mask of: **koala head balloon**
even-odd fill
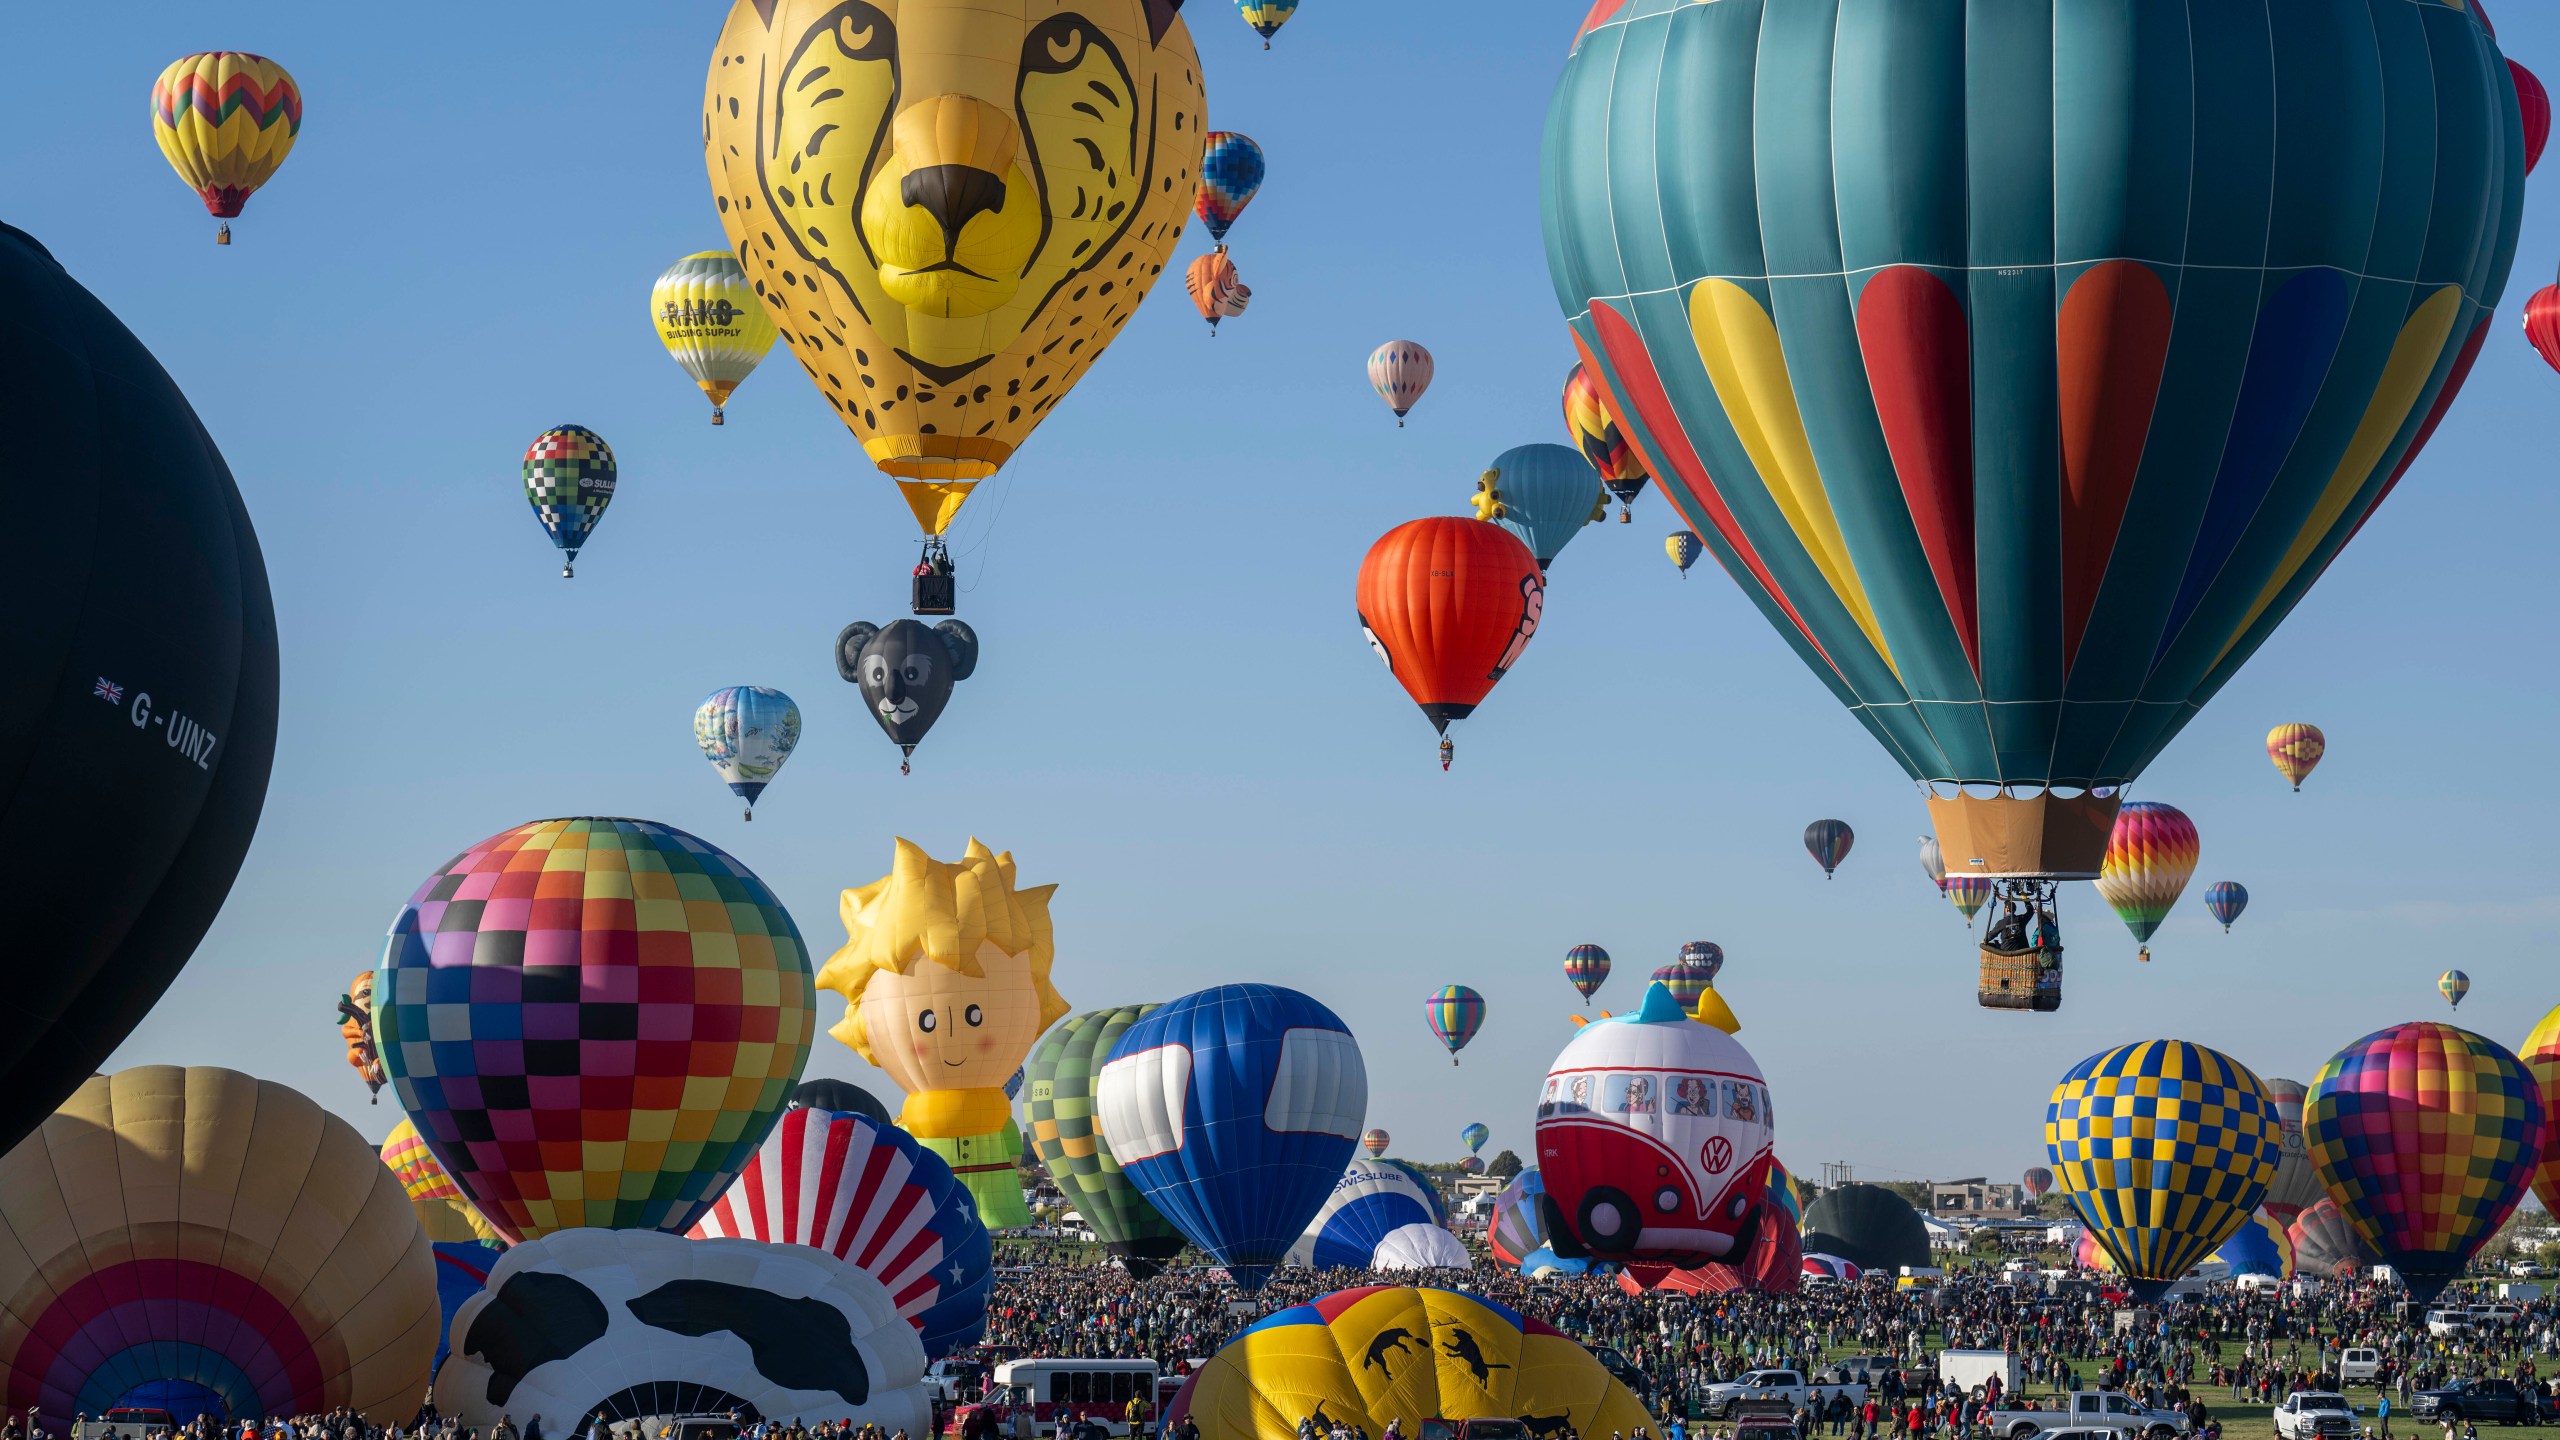
[[[869,712],[888,736],[910,756],[946,707],[954,685],[973,674],[980,646],[973,630],[963,622],[950,619],[930,628],[913,619],[900,619],[884,627],[858,621],[844,628],[836,644],[837,669],[844,680],[859,686]]]

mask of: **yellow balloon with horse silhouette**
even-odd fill
[[[1577,1341],[1540,1321],[1484,1298],[1436,1288],[1366,1287],[1340,1291],[1271,1314],[1239,1334],[1206,1363],[1168,1411],[1168,1427],[1189,1415],[1206,1434],[1245,1440],[1295,1440],[1301,1418],[1314,1417],[1320,1430],[1341,1419],[1378,1435],[1393,1420],[1406,1436],[1419,1435],[1423,1419],[1518,1418],[1537,1440],[1657,1429],[1641,1402]]]
[[[878,469],[893,477],[927,535],[943,534],[976,483],[996,472],[1109,345],[1162,273],[1191,211],[1204,146],[1202,71],[1176,0],[893,0],[734,0],[708,73],[705,100],[706,163],[724,229],[782,336]]]

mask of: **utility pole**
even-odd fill
[[[1822,1163],[1822,1187],[1827,1191],[1853,1182],[1853,1170],[1850,1162],[1837,1161]]]

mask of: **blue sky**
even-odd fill
[[[1251,979],[1305,988],[1353,1024],[1372,1068],[1371,1116],[1415,1159],[1454,1156],[1468,1120],[1525,1152],[1535,1082],[1568,1036],[1564,950],[1601,942],[1620,967],[1598,1003],[1632,1007],[1641,977],[1693,937],[1726,947],[1723,987],[1778,1097],[1780,1154],[1802,1173],[1845,1159],[1866,1179],[2011,1173],[2039,1160],[2043,1098],[2070,1063],[2120,1041],[2174,1034],[2303,1080],[2340,1044],[2394,1021],[2444,1015],[2433,977],[2458,964],[2475,984],[2457,1018],[2512,1046],[2560,996],[2560,895],[2538,768],[2554,701],[2548,620],[2552,386],[2513,321],[2560,246],[2549,178],[2530,197],[2518,273],[2469,388],[2410,477],[2289,623],[2153,768],[2135,793],[2185,807],[2203,831],[2203,866],[2145,965],[2087,886],[2071,887],[2066,1009],[2032,1019],[1977,1010],[1968,937],[1914,863],[1925,814],[1911,786],[1709,563],[1680,580],[1661,555],[1667,506],[1582,534],[1556,565],[1541,634],[1438,770],[1429,728],[1360,640],[1351,588],[1365,546],[1405,518],[1460,509],[1482,464],[1512,444],[1562,439],[1555,398],[1571,354],[1546,275],[1536,213],[1537,133],[1584,0],[1309,0],[1268,55],[1227,5],[1191,0],[1213,121],[1263,144],[1271,179],[1229,239],[1255,304],[1213,341],[1169,283],[963,520],[957,541],[984,655],[906,777],[827,659],[841,625],[902,614],[914,525],[790,360],[777,352],[714,428],[646,324],[649,281],[678,256],[722,245],[700,160],[698,101],[723,4],[579,0],[432,7],[141,0],[17,15],[21,143],[0,151],[8,211],[128,322],[184,386],[238,474],[266,550],[284,648],[284,724],[264,824],[227,908],[175,988],[115,1060],[228,1064],[298,1086],[379,1137],[395,1121],[340,1065],[330,1007],[418,880],[466,844],[528,818],[601,812],[663,819],[729,848],[779,891],[820,959],[842,942],[835,894],[883,873],[896,835],[948,858],[972,835],[1017,852],[1026,882],[1058,881],[1059,986],[1080,1009]],[[307,98],[303,139],[226,248],[152,145],[142,102],[161,65],[201,48],[254,49],[288,65]],[[748,826],[691,742],[690,713],[706,692],[738,682],[780,686],[801,702],[808,736]],[[518,490],[524,444],[559,422],[591,425],[616,447],[623,485],[571,583]],[[1439,357],[1438,383],[1400,432],[1360,374],[1370,348],[1419,339]],[[1423,1029],[1423,996],[1454,980],[1484,991],[1490,1018],[1456,1071]],[[2302,795],[2290,794],[2258,748],[2269,724],[2317,721],[2333,750]],[[2507,4],[2507,52],[2560,78],[2560,12]],[[1851,821],[1858,848],[1827,884],[1797,838],[1820,815]],[[2228,937],[2202,913],[2202,887],[2243,880],[2254,904]],[[823,1033],[809,1072],[886,1083]]]

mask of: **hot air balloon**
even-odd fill
[[[2355,1040],[2330,1059],[2314,1082],[2304,1118],[2305,1141],[2326,1190],[2367,1247],[2399,1273],[2413,1300],[2426,1304],[2460,1273],[2526,1194],[2539,1159],[2545,1119],[2537,1086],[2521,1061],[2492,1041],[2449,1025],[2412,1021]]]
[[[882,626],[860,621],[847,625],[836,639],[834,657],[839,678],[860,688],[867,711],[888,737],[902,749],[901,775],[910,773],[912,755],[947,706],[955,685],[973,675],[979,658],[979,641],[973,628],[954,618],[928,628],[917,620],[901,618]]]
[[[1678,953],[1679,963],[1703,967],[1706,983],[1713,985],[1725,962],[1724,952],[1716,942],[1700,940],[1683,943]],[[1675,986],[1675,997],[1679,993]]]
[[[1158,1007],[1150,1004],[1112,1007],[1071,1015],[1047,1030],[1025,1064],[1029,1085],[1026,1102],[1029,1136],[1048,1175],[1105,1246],[1134,1278],[1147,1279],[1180,1252],[1185,1240],[1148,1202],[1120,1165],[1097,1123],[1096,1086],[1103,1061],[1128,1027]]]
[[[2210,1257],[2225,1263],[2231,1276],[2256,1275],[2292,1279],[2296,1268],[2293,1246],[2286,1226],[2262,1208],[2251,1215]]]
[[[2084,1060],[2064,1076],[2049,1100],[2045,1130],[2049,1161],[2080,1217],[2136,1296],[2148,1304],[2226,1241],[2258,1209],[2283,1151],[2274,1103],[2255,1074],[2229,1057],[2186,1041],[2152,1040],[2119,1047]]]
[[[1399,428],[1404,428],[1404,418],[1429,387],[1434,373],[1434,362],[1429,351],[1416,342],[1397,340],[1380,345],[1367,360],[1367,373],[1370,384],[1396,414]]]
[[[0,982],[20,1023],[0,1028],[0,1149],[29,1134],[101,1066],[167,990],[222,905],[255,831],[274,755],[279,681],[274,610],[255,532],[222,456],[176,386],[140,342],[25,233],[0,224],[0,367],[29,395],[43,394],[44,422],[9,425],[0,491],[9,523],[0,529],[9,664],[0,666],[0,711],[19,761],[0,784],[0,848],[8,855],[9,883],[0,889]]]
[[[1298,8],[1299,0],[1236,0],[1240,12],[1245,21],[1263,38],[1265,51],[1270,49],[1270,39],[1282,27]]]
[[[354,1128],[287,1087],[224,1069],[148,1066],[88,1078],[31,1139],[0,1156],[0,1297],[13,1322],[0,1331],[0,1368],[12,1417],[36,1413],[55,1434],[67,1433],[75,1415],[95,1417],[145,1385],[181,1420],[320,1414],[346,1407],[384,1424],[407,1423],[423,1397],[441,1323],[433,1257],[399,1183]]]
[[[378,1103],[378,1092],[387,1081],[373,1033],[371,1020],[375,974],[369,969],[357,974],[339,999],[336,1014],[340,1021],[338,1031],[345,1046],[346,1063],[357,1072],[367,1087],[371,1103]]]
[[[2457,1009],[2470,988],[2470,980],[2466,973],[2458,969],[2449,969],[2440,975],[2436,987],[2446,999],[2450,1007]]]
[[[1666,986],[1676,1003],[1685,1011],[1693,1011],[1699,999],[1712,985],[1712,973],[1706,966],[1684,958],[1656,969],[1651,978],[1652,982]]]
[[[1742,6],[1617,0],[1584,19],[1548,110],[1540,194],[1550,273],[1582,358],[1664,493],[1800,658],[1922,787],[1951,867],[2032,891],[2099,874],[2120,794],[2281,623],[2410,463],[2462,386],[2505,285],[2522,218],[2514,89],[2476,7],[2382,1],[2261,11],[2205,0],[2091,6],[2035,0],[2009,7],[1989,44],[1976,6]]]
[[[1388,1132],[1382,1128],[1372,1128],[1361,1134],[1361,1143],[1373,1158],[1382,1156],[1391,1143],[1391,1138]]]
[[[2560,1214],[2560,1007],[2555,1007],[2533,1028],[2518,1054],[2532,1076],[2542,1102],[2544,1122],[2539,1161],[2532,1185],[2547,1214]]]
[[[2204,902],[2210,914],[2223,925],[2226,933],[2248,904],[2249,896],[2245,887],[2235,881],[2221,881],[2210,886],[2205,895]]]
[[[1703,547],[1695,534],[1685,529],[1666,536],[1665,545],[1666,552],[1681,574],[1683,579],[1702,552]]]
[[[1569,950],[1564,963],[1565,976],[1587,1003],[1605,981],[1610,971],[1611,961],[1607,951],[1596,944],[1580,944]]]
[[[611,447],[596,432],[571,424],[548,429],[528,447],[521,469],[526,498],[555,546],[565,553],[563,578],[573,578],[575,561],[613,499],[619,472]]]
[[[1874,1184],[1850,1183],[1830,1188],[1808,1208],[1804,1219],[1802,1240],[1804,1251],[1842,1257],[1865,1269],[1892,1271],[1902,1266],[1929,1264],[1930,1232],[1917,1210],[1897,1193]]]
[[[1249,1291],[1258,1290],[1346,1169],[1362,1131],[1368,1086],[1357,1043],[1335,1013],[1303,994],[1272,985],[1221,985],[1168,1003],[1130,1026],[1111,1050],[1096,1090],[1099,1126],[1121,1164],[1155,1208]]]
[[[973,1346],[982,1338],[992,1273],[992,1244],[972,1196],[941,1159],[902,1129],[859,1115],[796,1107],[783,1115],[730,1187],[688,1232],[696,1239],[727,1236],[776,1244],[812,1246],[858,1266],[886,1286],[900,1314],[914,1327],[928,1357],[939,1358]]]
[[[1659,981],[1636,1014],[1600,1020],[1581,1027],[1552,1064],[1539,1095],[1536,1135],[1546,1195],[1541,1204],[1549,1240],[1560,1255],[1689,1267],[1746,1258],[1759,1241],[1773,1134],[1768,1092],[1756,1062],[1732,1036],[1694,1021]]]
[[[1485,1417],[1517,1425],[1520,1415],[1553,1422],[1552,1435],[1630,1434],[1654,1428],[1643,1403],[1577,1341],[1494,1300],[1444,1289],[1372,1287],[1339,1291],[1274,1312],[1240,1332],[1206,1362],[1166,1410],[1166,1434],[1190,1422],[1217,1440],[1295,1440],[1300,1417],[1318,1415],[1380,1435],[1390,1423],[1425,1416],[1451,1421]]]
[[[1631,523],[1631,504],[1641,493],[1649,477],[1641,456],[1631,448],[1607,407],[1605,395],[1578,361],[1568,373],[1562,399],[1564,421],[1573,442],[1610,492],[1621,504],[1621,523]]]
[[[850,1082],[832,1078],[823,1078],[803,1082],[794,1088],[788,1103],[791,1109],[818,1109],[840,1114],[856,1114],[887,1124],[895,1124],[895,1118],[887,1106],[869,1091]]]
[[[1319,1269],[1408,1270],[1430,1268],[1469,1268],[1472,1263],[1465,1246],[1443,1226],[1447,1212],[1431,1179],[1397,1161],[1354,1158],[1290,1251],[1289,1263]]]
[[[1543,572],[1582,528],[1606,515],[1598,474],[1580,454],[1561,445],[1535,444],[1516,447],[1499,455],[1479,479],[1471,502],[1477,519],[1494,521],[1527,542]]]
[[[1186,273],[1186,289],[1197,310],[1209,326],[1214,339],[1219,321],[1243,313],[1249,302],[1251,292],[1241,281],[1223,247],[1193,260]]]
[[[2537,167],[2549,139],[2552,122],[2551,102],[2546,89],[2530,69],[2510,59],[2506,62],[2515,87],[2524,146],[2525,170],[2528,175]]]
[[[1947,876],[1942,851],[1934,834],[1918,836],[1920,862],[1925,874],[1943,894],[1947,887]]]
[[[866,6],[857,15],[831,0],[734,0],[708,65],[704,98],[704,160],[727,239],[791,350],[874,465],[894,481],[922,531],[927,572],[914,578],[918,613],[949,614],[955,591],[944,537],[976,484],[998,473],[1110,345],[1170,261],[1197,189],[1203,95],[1199,57],[1177,7],[1143,0],[1097,0],[1076,14],[953,0],[901,0],[894,21]]]
[[[399,1180],[431,1244],[471,1242],[501,1243],[501,1236],[471,1206],[466,1196],[437,1162],[413,1123],[405,1118],[395,1125],[378,1152],[381,1160]]]
[[[2022,1177],[2022,1187],[2031,1199],[2039,1199],[2051,1189],[2054,1181],[2053,1171],[2041,1166],[2027,1168]]]
[[[302,121],[303,102],[297,86],[283,67],[265,57],[241,52],[209,52],[187,55],[165,67],[152,86],[151,111],[155,140],[174,170],[201,198],[208,212],[221,220],[216,244],[231,244],[229,218],[238,217],[249,196],[269,180],[291,152]]]
[[[2335,1276],[2358,1277],[2375,1263],[2375,1258],[2334,1201],[2323,1196],[2301,1211],[2288,1230],[2298,1273],[2319,1278]]]
[[[1543,605],[1543,571],[1527,546],[1503,527],[1460,517],[1434,516],[1396,526],[1371,547],[1361,565],[1357,589],[1358,616],[1366,638],[1442,737],[1441,759],[1446,770],[1455,751],[1447,727],[1467,717],[1517,660],[1536,631]]]
[[[1529,1256],[1547,1245],[1537,1199],[1544,1194],[1542,1178],[1534,1167],[1515,1175],[1496,1197],[1486,1234],[1487,1248],[1497,1259],[1508,1265],[1521,1266]]]
[[[1456,1054],[1469,1043],[1482,1026],[1485,1008],[1482,996],[1472,988],[1462,985],[1448,985],[1433,994],[1425,1000],[1426,1021],[1432,1033],[1449,1051],[1454,1066],[1458,1063]]]
[[[2317,1172],[2310,1162],[2303,1134],[2303,1113],[2308,1091],[2300,1081],[2270,1077],[2262,1082],[2276,1106],[2283,1153],[2262,1207],[2288,1226],[2307,1208],[2323,1199],[2325,1192]]]
[[[746,802],[745,819],[752,821],[754,803],[797,746],[802,729],[798,706],[782,691],[760,686],[735,686],[716,691],[697,708],[693,728],[698,745],[732,793]]]
[[[1459,1134],[1462,1143],[1466,1145],[1471,1156],[1476,1153],[1490,1140],[1491,1134],[1490,1128],[1480,1122],[1472,1122],[1462,1128]]]
[[[2200,857],[2197,829],[2183,812],[2160,802],[2127,803],[2116,818],[2096,888],[2141,946],[2138,959],[2149,960],[2147,943],[2183,891]]]
[[[1823,869],[1827,879],[1831,877],[1837,866],[1849,853],[1854,843],[1854,832],[1846,822],[1835,819],[1820,819],[1806,826],[1803,838],[1807,851]]]
[[[660,340],[671,357],[712,403],[711,424],[725,425],[725,403],[772,348],[777,330],[735,256],[725,251],[706,251],[687,256],[663,272],[653,285],[650,302],[652,320]]]
[[[528,822],[473,845],[431,874],[394,918],[383,954],[374,1025],[399,1103],[473,1207],[511,1242],[577,1227],[688,1229],[722,1192],[783,1110],[809,1054],[815,1015],[811,967],[797,927],[764,883],[726,852],[676,828],[644,820],[582,817]],[[498,1143],[489,1136],[576,1136],[569,1146]]]
[[[1205,145],[1194,209],[1215,242],[1217,253],[1224,254],[1228,230],[1258,192],[1266,173],[1265,157],[1259,146],[1247,136],[1229,131],[1211,131],[1204,137]]]
[[[2537,290],[2528,298],[2522,319],[2529,341],[2544,360],[2555,369],[2560,369],[2560,284],[2552,284]]]
[[[1983,905],[1993,898],[1996,887],[1994,881],[1969,875],[1951,874],[1945,879],[1944,892],[1968,925],[1975,918]]]
[[[2304,723],[2288,723],[2273,727],[2267,736],[2266,749],[2271,761],[2298,793],[2302,782],[2325,756],[2325,737],[2318,727]]]

